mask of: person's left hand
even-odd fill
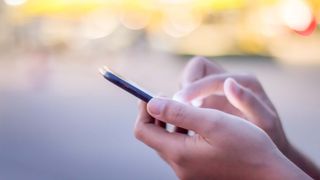
[[[141,102],[135,128],[135,134],[138,139],[158,152],[161,157],[170,165],[180,179],[275,179],[308,179],[308,176],[287,159],[278,149],[266,133],[253,124],[239,117],[228,114],[217,110],[198,108],[171,100],[161,98],[154,98],[147,104]],[[175,132],[170,133],[163,127],[163,123],[168,123],[196,132],[194,136]]]

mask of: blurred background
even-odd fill
[[[320,113],[320,84],[317,80],[320,76],[320,1],[314,0],[118,0],[0,0],[0,179],[175,179],[174,173],[170,169],[152,150],[135,140],[132,131],[137,110],[136,99],[107,82],[97,73],[97,69],[103,65],[107,65],[125,77],[136,82],[155,94],[161,93],[170,97],[178,88],[179,76],[184,66],[193,55],[205,56],[220,63],[230,71],[255,73],[261,81],[278,109],[288,136],[295,145],[320,165],[319,121]]]

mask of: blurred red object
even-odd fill
[[[306,36],[310,35],[316,30],[317,26],[317,21],[315,17],[313,17],[313,19],[310,23],[310,24],[306,29],[302,31],[294,30],[296,32],[301,35]]]

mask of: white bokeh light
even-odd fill
[[[4,2],[8,5],[12,6],[16,6],[24,4],[27,0],[4,0]]]
[[[281,12],[282,18],[285,24],[289,27],[295,30],[299,31],[303,31],[307,29],[312,21],[313,16],[312,15],[311,10],[307,3],[305,1],[301,0],[284,0],[281,7]]]

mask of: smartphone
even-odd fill
[[[110,70],[108,67],[104,66],[103,68],[99,69],[100,73],[104,76],[103,77],[115,85],[121,88],[131,94],[144,101],[148,103],[153,97],[148,93],[143,90],[134,83],[128,81],[123,78]]]

